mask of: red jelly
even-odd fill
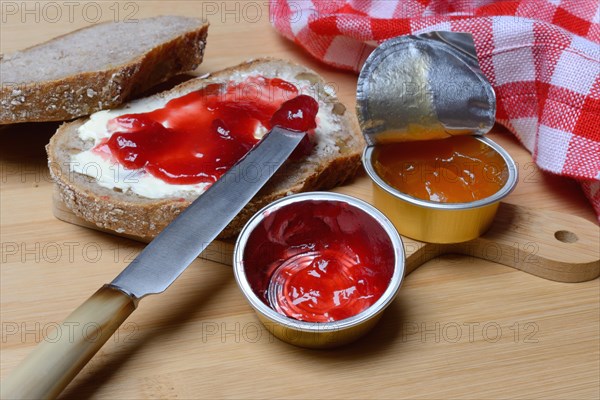
[[[109,121],[108,128],[111,138],[96,147],[95,152],[109,154],[127,169],[144,169],[154,176],[170,184],[213,183],[260,141],[255,136],[255,132],[262,127],[269,131],[276,124],[293,130],[306,131],[315,128],[318,103],[311,97],[298,94],[297,87],[281,79],[269,79],[262,77],[252,77],[241,83],[224,85],[214,84],[170,101],[162,108],[146,113],[122,115]],[[304,143],[303,150],[309,152],[313,148]]]
[[[369,214],[346,203],[315,200],[289,204],[266,216],[250,235],[244,255],[244,268],[248,281],[259,298],[279,313],[299,320],[313,322],[326,322],[342,320],[362,312],[377,301],[387,289],[393,274],[395,257],[392,244],[386,232]]]

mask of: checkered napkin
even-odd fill
[[[542,170],[578,179],[593,205],[600,221],[600,2],[596,0],[522,0],[518,1],[470,0],[272,0],[270,4],[271,21],[278,31],[324,62],[333,66],[358,72],[371,51],[380,43],[391,37],[407,34],[417,34],[436,30],[469,32],[473,35],[482,70],[494,87],[497,95],[497,121],[509,129],[533,155],[535,161]]]

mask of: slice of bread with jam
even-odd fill
[[[127,168],[98,149],[112,137],[108,125],[118,117],[128,115],[137,116],[171,107],[186,96],[195,93],[213,93],[216,86],[222,93],[233,87],[243,87],[241,95],[244,101],[253,96],[256,101],[264,101],[260,96],[273,96],[268,86],[261,88],[260,82],[276,82],[277,86],[293,85],[293,93],[313,96],[318,102],[317,127],[311,136],[314,145],[307,155],[288,160],[255,197],[238,215],[221,234],[219,239],[237,235],[247,220],[265,205],[284,196],[300,192],[330,189],[345,182],[354,176],[360,165],[360,157],[364,144],[355,115],[339,102],[334,92],[317,73],[302,66],[286,61],[267,58],[249,61],[240,65],[185,82],[168,91],[134,101],[114,110],[100,112],[61,126],[47,147],[50,171],[57,185],[62,200],[73,213],[105,230],[150,239],[154,237],[207,188],[207,184],[186,181],[179,185],[173,174],[154,174],[143,168]],[[251,179],[252,174],[261,173],[258,168],[242,179]],[[206,129],[210,129],[211,121],[207,121]],[[176,112],[197,112],[191,109]],[[264,134],[266,127],[259,125]],[[278,101],[268,97],[266,101]]]

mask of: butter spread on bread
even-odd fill
[[[185,196],[187,191],[198,196],[209,187],[211,182],[200,182],[188,184],[172,184],[142,169],[132,170],[110,158],[106,157],[105,152],[96,151],[111,135],[107,125],[121,115],[144,114],[152,111],[161,110],[173,99],[180,98],[195,91],[185,92],[173,93],[162,98],[149,101],[141,100],[135,101],[124,107],[108,111],[103,111],[93,114],[88,121],[78,129],[80,139],[85,141],[92,140],[94,143],[93,147],[73,155],[70,162],[71,171],[87,175],[97,180],[97,184],[110,189],[116,188],[125,192],[130,191],[138,195],[156,199],[168,197],[178,197]],[[267,102],[275,103],[274,108],[285,100],[273,98],[273,90],[260,81],[261,78],[274,78],[289,82],[297,88],[298,93],[316,96],[318,90],[309,81],[296,79],[289,71],[273,76],[276,71],[269,71],[265,76],[256,71],[251,71],[246,74],[238,74],[222,84],[235,88],[235,97],[242,101]],[[332,112],[333,104],[322,103],[317,118],[318,123],[314,133],[318,153],[338,151],[334,138],[328,134],[339,122],[340,117]],[[270,127],[257,122],[253,134],[256,139],[260,139]],[[196,134],[200,139],[207,134],[203,131],[210,130],[211,126],[202,126]],[[193,118],[197,117],[193,114],[198,110],[191,110]],[[260,173],[259,170],[251,173]]]

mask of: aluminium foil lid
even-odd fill
[[[360,125],[368,145],[391,142],[439,139],[457,135],[482,135],[488,132],[495,124],[496,102],[494,90],[480,69],[472,37],[469,33],[441,32],[402,36],[383,42],[367,59],[359,75],[357,91],[357,112]]]

